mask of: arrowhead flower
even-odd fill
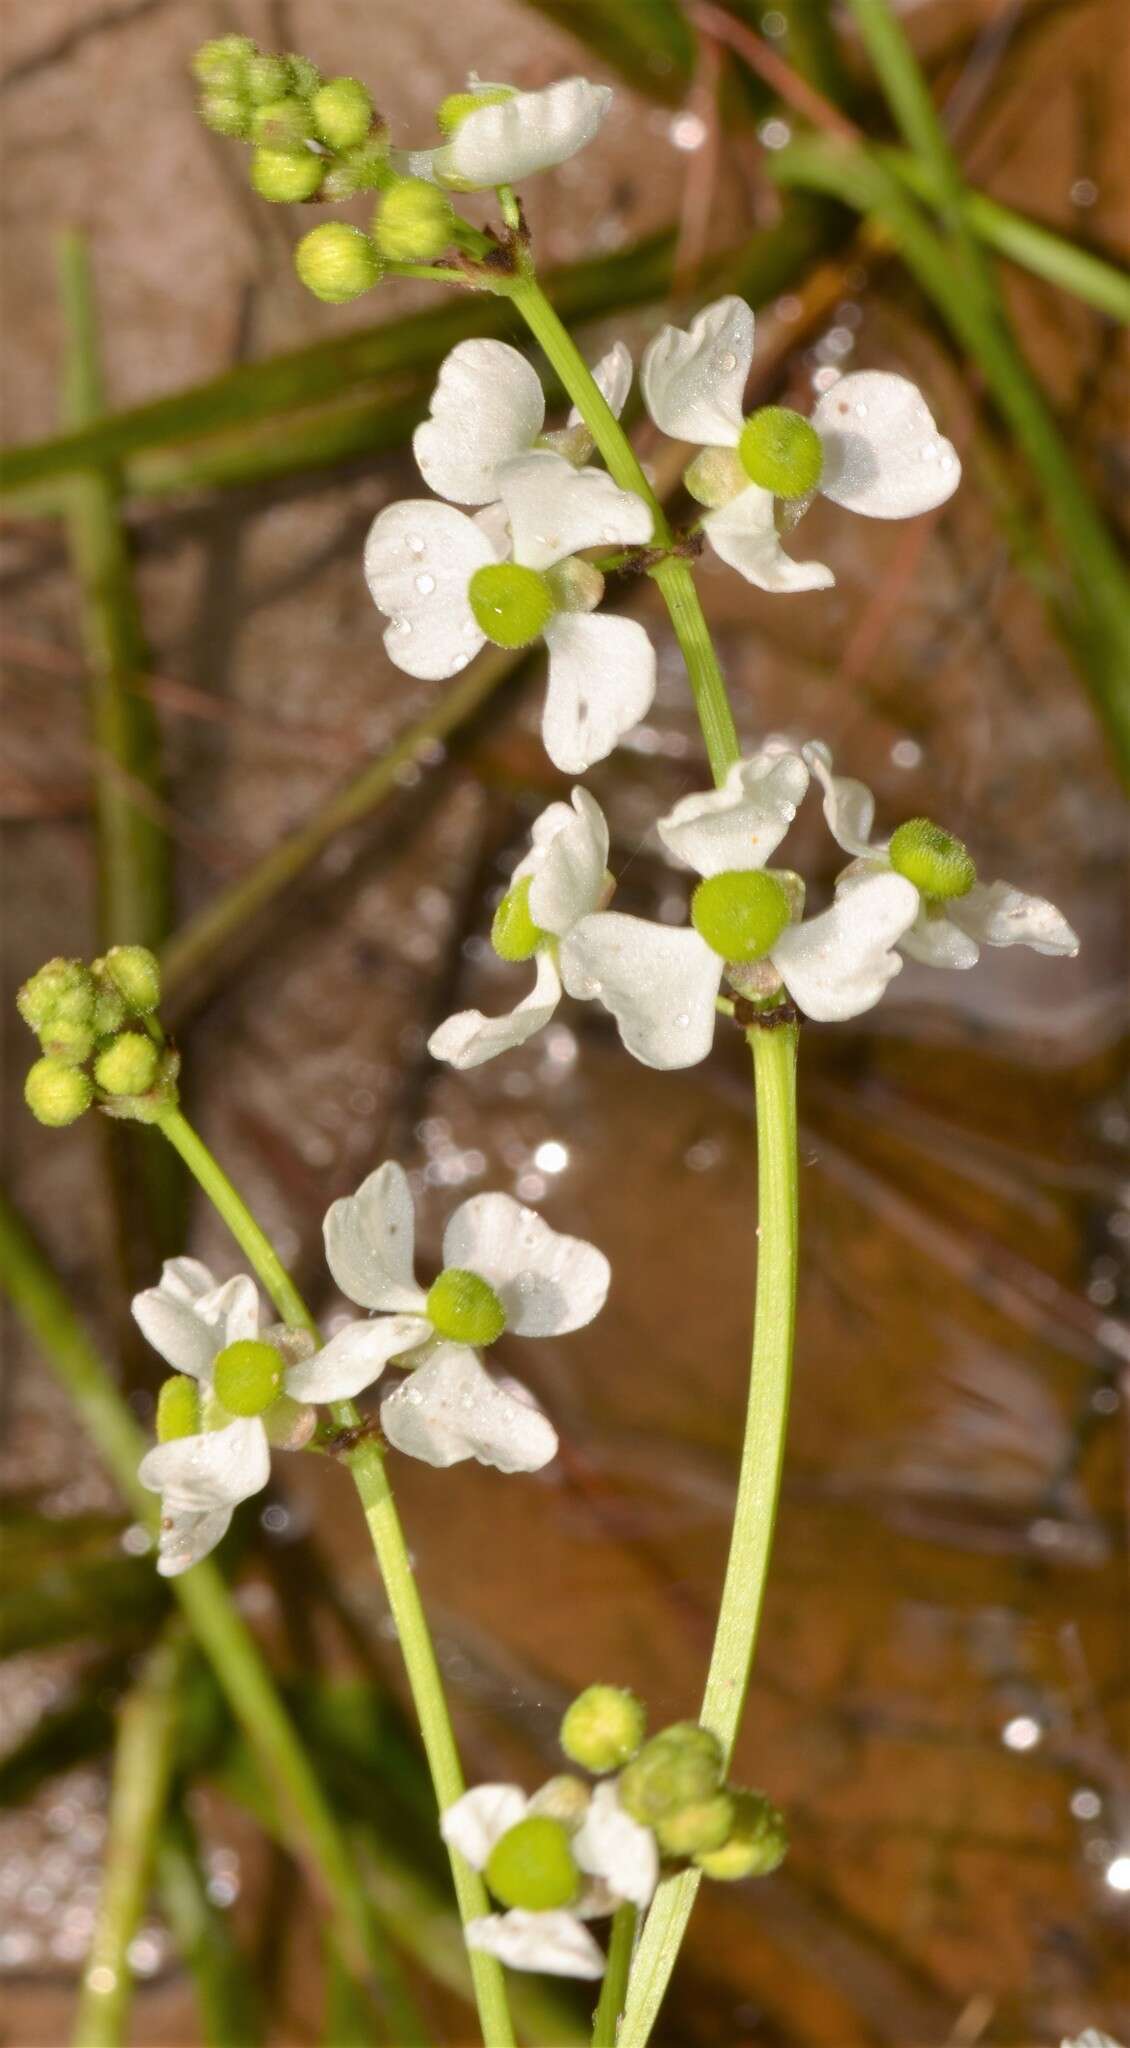
[[[722,978],[727,972],[740,990],[766,996],[784,989],[804,1014],[822,1021],[845,1020],[873,1006],[902,964],[891,946],[917,915],[917,893],[901,874],[875,874],[822,914],[798,923],[800,885],[793,876],[762,872],[787,830],[808,785],[808,770],[800,756],[770,748],[734,766],[721,789],[684,798],[657,826],[663,843],[703,877],[693,897],[691,925],[676,928],[609,911],[582,917],[561,945],[560,966],[565,988],[576,997],[599,999],[615,1017],[623,1044],[641,1063],[663,1069],[689,1066],[705,1058],[712,1045]]]
[[[945,502],[957,487],[961,467],[952,445],[941,437],[917,387],[899,375],[870,371],[844,376],[818,399],[810,420],[783,407],[764,407],[747,416],[742,405],[754,351],[754,315],[743,301],[730,295],[702,311],[686,330],[665,326],[644,353],[640,377],[647,407],[656,425],[673,438],[699,444],[708,452],[687,470],[687,487],[709,507],[701,524],[716,553],[754,585],[774,593],[831,587],[835,577],[823,563],[794,561],[780,546],[774,502],[780,497],[799,514],[817,491],[847,509],[881,519],[912,517]]]
[[[928,819],[913,819],[899,826],[889,840],[872,839],[875,803],[871,789],[855,779],[834,776],[829,748],[815,741],[804,748],[805,758],[824,790],[823,812],[836,843],[855,857],[837,883],[837,899],[844,900],[870,878],[892,872],[907,877],[917,892],[917,914],[897,943],[906,955],[931,966],[964,969],[976,965],[982,945],[1000,947],[1023,944],[1042,954],[1071,957],[1079,951],[1078,936],[1053,904],[1000,881],[981,883],[965,845]]]
[[[575,76],[534,91],[520,91],[506,85],[489,85],[472,76],[465,92],[448,96],[439,109],[438,124],[448,139],[443,146],[397,158],[409,175],[466,191],[516,184],[533,174],[568,160],[593,139],[612,102],[612,89]]]
[[[553,803],[533,823],[531,850],[514,869],[509,888],[495,915],[491,939],[500,958],[515,962],[531,960],[536,964],[534,988],[506,1015],[491,1018],[476,1009],[457,1013],[440,1025],[429,1040],[430,1053],[463,1071],[524,1043],[550,1021],[563,994],[557,961],[560,945],[576,924],[606,901],[612,883],[607,872],[609,829],[598,804],[579,786],[572,791],[571,804]]]
[[[501,463],[493,477],[509,527],[511,554],[499,540],[496,519],[473,519],[449,505],[423,499],[393,504],[376,516],[365,544],[365,575],[375,603],[392,620],[383,637],[390,658],[409,674],[433,680],[458,673],[487,641],[514,650],[544,639],[550,661],[542,733],[549,757],[567,773],[581,772],[604,757],[647,712],[655,691],[655,655],[643,626],[627,618],[591,615],[603,594],[603,578],[577,551],[606,544],[639,545],[651,536],[651,514],[641,498],[618,488],[604,471],[575,467],[553,450],[537,449]]]
[[[505,463],[537,448],[542,441],[546,408],[541,380],[527,358],[509,344],[491,339],[473,339],[459,343],[443,361],[430,404],[430,417],[415,430],[412,447],[423,479],[436,494],[456,504],[480,506],[495,502],[500,496],[499,473]],[[593,377],[616,417],[620,416],[631,386],[633,367],[629,352],[619,341],[593,368]],[[546,438],[551,448],[579,464],[589,462],[594,443],[574,407],[564,433]]]
[[[443,1239],[443,1271],[426,1291],[414,1279],[414,1204],[400,1165],[390,1161],[369,1176],[354,1195],[331,1204],[324,1227],[327,1260],[336,1283],[348,1298],[378,1315],[368,1327],[383,1358],[416,1368],[381,1407],[385,1435],[402,1451],[441,1468],[469,1457],[504,1471],[538,1470],[556,1454],[557,1434],[524,1387],[492,1380],[475,1354],[507,1330],[520,1337],[555,1336],[579,1329],[593,1319],[605,1302],[610,1278],[608,1262],[593,1245],[553,1231],[537,1214],[503,1193],[476,1195],[453,1212]]]

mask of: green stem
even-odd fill
[[[443,1810],[461,1796],[465,1785],[442,1680],[379,1443],[370,1440],[359,1445],[346,1459],[363,1507],[397,1633],[439,1809]],[[160,1116],[157,1126],[172,1143],[248,1259],[285,1323],[320,1338],[317,1325],[270,1243],[230,1180],[178,1108]],[[495,1959],[473,1950],[469,1954],[472,1981],[486,2048],[512,2048],[514,2037],[501,1967]],[[460,1915],[464,1923],[490,1911],[486,1890],[480,1875],[453,1851],[450,1859]],[[362,1420],[354,1402],[331,1403],[330,1412],[337,1427],[353,1428]]]
[[[75,2048],[117,2048],[125,2036],[134,1983],[127,1955],[145,1906],[156,1849],[157,1837],[171,1781],[180,1692],[185,1668],[184,1644],[169,1631],[148,1655],[143,1673],[121,1708],[113,1768],[103,1878],[93,1937],[83,1976],[74,2032]]]
[[[157,1851],[157,1875],[162,1908],[171,1928],[178,1954],[194,1980],[201,2041],[208,2048],[257,2048],[263,2033],[252,1976],[232,1937],[227,1916],[209,1898],[194,1829],[182,1805],[166,1813]]]
[[[575,342],[538,284],[530,277],[514,288],[512,299],[588,427],[613,479],[621,488],[643,497],[652,515],[654,544],[668,546],[674,536],[665,514],[622,427],[610,409]],[[686,562],[669,557],[650,572],[664,599],[684,657],[714,779],[720,785],[741,754],[724,681],[702,609],[691,569]]]
[[[599,2000],[594,2018],[591,2048],[616,2048],[619,2025],[624,2006],[635,1941],[638,1917],[637,1909],[632,1903],[624,1902],[618,1906],[613,1917],[606,1967]]]
[[[750,1032],[757,1095],[759,1244],[749,1400],[729,1557],[700,1719],[718,1735],[728,1759],[732,1752],[746,1697],[765,1593],[785,1442],[793,1347],[798,1245],[795,1077],[798,1033],[795,1025],[763,1025]],[[689,1870],[662,1883],[650,1910],[633,1966],[617,2048],[645,2048],[673,1968],[700,1881],[698,1872]]]

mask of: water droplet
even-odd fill
[[[720,367],[724,373],[731,373],[737,366],[737,356],[731,351],[726,351],[720,359]]]
[[[868,407],[866,403],[861,401],[856,403],[855,410],[856,416],[860,418],[865,418],[868,414]]]
[[[677,1028],[684,1029],[688,1028],[690,1023],[690,1016],[688,1012],[683,1012],[676,1015],[675,1022]]]
[[[412,633],[412,623],[406,618],[402,617],[393,621],[391,629],[397,636],[406,637]]]
[[[935,442],[926,442],[919,451],[919,459],[928,462],[936,461],[940,452]]]
[[[436,579],[429,573],[423,572],[415,577],[415,587],[418,592],[424,595],[432,594],[436,587]]]
[[[416,557],[422,556],[425,551],[425,543],[422,537],[418,535],[411,535],[406,538],[406,545],[409,552]]]

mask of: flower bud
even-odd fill
[[[298,53],[289,52],[286,59],[292,90],[309,101],[322,85],[322,77],[320,71],[310,60]]]
[[[675,1857],[689,1856],[718,1849],[731,1834],[735,1816],[734,1801],[726,1791],[719,1791],[706,1799],[692,1802],[657,1820],[654,1829],[663,1854]]]
[[[694,1863],[709,1877],[723,1881],[737,1881],[747,1877],[767,1875],[779,1866],[787,1852],[788,1841],[784,1818],[762,1793],[738,1789],[733,1793],[734,1819],[732,1830],[722,1846],[693,1854]]]
[[[256,46],[250,37],[230,33],[206,42],[196,52],[192,61],[192,71],[203,88],[221,93],[243,92],[246,88],[249,64],[256,54]]]
[[[118,1036],[99,1054],[94,1066],[94,1078],[98,1086],[111,1096],[136,1096],[145,1094],[153,1085],[157,1077],[160,1060],[159,1049],[145,1033],[127,1030]]]
[[[559,1822],[571,1832],[580,1826],[587,1812],[591,1797],[589,1786],[582,1779],[566,1773],[553,1776],[529,1798],[529,1809],[531,1813],[547,1815]]]
[[[325,160],[307,148],[295,152],[260,146],[254,152],[251,164],[251,183],[261,197],[273,203],[300,203],[312,199],[321,187]]]
[[[373,104],[370,94],[360,80],[353,77],[341,76],[330,80],[315,93],[311,105],[314,131],[326,145],[338,151],[348,150],[362,143],[369,131],[373,116]]]
[[[230,1344],[218,1354],[213,1363],[213,1386],[218,1401],[232,1416],[247,1417],[260,1415],[273,1404],[281,1388],[283,1361],[273,1346],[256,1339],[246,1339]]]
[[[280,1394],[263,1413],[262,1417],[269,1443],[276,1449],[295,1450],[303,1448],[311,1439],[317,1426],[317,1410],[312,1404],[300,1402],[285,1394]]]
[[[468,585],[468,600],[475,619],[483,633],[496,645],[510,649],[526,646],[538,637],[553,615],[555,607],[552,591],[546,577],[538,571],[510,562],[488,564],[475,570]]]
[[[341,222],[327,222],[316,227],[302,238],[295,252],[295,268],[300,279],[316,298],[331,304],[344,304],[360,296],[378,283],[381,275],[381,262],[370,238],[356,228]]]
[[[683,483],[689,495],[698,503],[709,509],[717,509],[728,504],[748,487],[749,480],[735,448],[705,448],[687,467],[683,476]]]
[[[20,1015],[32,1031],[38,1034],[58,1018],[86,1024],[93,1020],[95,990],[93,978],[82,961],[57,957],[44,964],[19,990],[16,1000]]]
[[[244,138],[250,133],[251,111],[248,101],[241,94],[208,90],[202,96],[199,108],[200,116],[205,125],[214,132],[231,138]]]
[[[803,416],[787,408],[771,406],[761,408],[744,422],[737,450],[743,467],[752,482],[780,497],[787,499],[804,497],[818,486],[823,469],[823,445],[817,432]]]
[[[336,204],[360,192],[374,190],[391,181],[395,175],[389,166],[387,134],[383,130],[372,132],[361,145],[340,155],[328,164],[322,186],[322,199]]]
[[[24,1094],[26,1104],[38,1121],[50,1127],[63,1127],[73,1122],[89,1107],[93,1097],[93,1086],[88,1076],[79,1068],[45,1056],[33,1064],[26,1078]]]
[[[245,89],[255,107],[265,106],[282,99],[292,92],[294,83],[290,64],[284,56],[258,52],[247,61],[245,72]]]
[[[491,944],[497,955],[507,962],[516,963],[531,958],[550,935],[534,923],[529,908],[529,897],[533,876],[525,875],[513,884],[496,909],[492,923]]]
[[[505,1907],[547,1912],[570,1905],[580,1889],[579,1873],[572,1856],[568,1832],[560,1822],[545,1815],[530,1815],[514,1825],[495,1843],[483,1871],[488,1888]]]
[[[157,1122],[178,1100],[179,1055],[170,1047],[157,1052],[155,1069],[151,1083],[144,1091],[137,1093],[111,1094],[99,1105],[103,1113],[119,1120],[132,1121],[148,1124]]]
[[[163,1443],[199,1433],[201,1425],[199,1384],[190,1376],[178,1374],[166,1380],[159,1389],[156,1418],[156,1433],[158,1442]]]
[[[645,1825],[655,1826],[658,1821],[685,1806],[708,1799],[719,1789],[723,1768],[722,1749],[715,1735],[693,1723],[685,1722],[673,1725],[649,1740],[636,1757],[621,1773],[619,1787],[620,1802],[633,1818]]]
[[[592,1684],[571,1703],[563,1718],[560,1731],[561,1748],[572,1761],[595,1773],[611,1771],[625,1764],[640,1748],[646,1730],[646,1710],[636,1696],[628,1690],[604,1684]]]
[[[121,993],[107,977],[104,961],[95,961],[92,967],[96,989],[93,1019],[93,1029],[97,1037],[102,1038],[111,1035],[122,1028],[127,1018],[127,1006]]]
[[[692,895],[691,923],[708,945],[726,961],[746,962],[763,959],[790,922],[789,903],[785,890],[772,876],[758,871],[728,871],[702,879]]]
[[[423,180],[410,178],[396,181],[381,197],[373,223],[373,235],[381,254],[386,260],[400,262],[431,262],[448,247],[452,239],[455,217],[452,202],[442,190]]]
[[[250,118],[250,136],[253,142],[270,149],[298,152],[304,151],[311,125],[310,114],[305,102],[292,94],[255,107]]]
[[[121,945],[110,948],[100,965],[101,969],[123,996],[130,1010],[145,1015],[157,1009],[161,994],[161,978],[159,962],[151,949],[140,945]]]
[[[604,577],[595,565],[577,556],[570,556],[546,570],[546,575],[557,609],[583,613],[594,611],[603,599],[605,586]]]
[[[900,825],[892,836],[889,847],[890,867],[908,879],[927,897],[942,901],[967,895],[976,882],[976,867],[964,843],[926,818],[915,818]]]
[[[43,1052],[50,1057],[73,1066],[81,1066],[90,1056],[94,1049],[95,1038],[92,1026],[64,1017],[57,1017],[41,1032],[40,1041]]]
[[[502,1335],[506,1325],[505,1309],[497,1294],[483,1278],[468,1270],[451,1267],[443,1270],[429,1290],[425,1304],[425,1312],[438,1334],[455,1342],[479,1347],[488,1345]]]
[[[515,96],[515,88],[496,86],[450,94],[441,102],[436,115],[437,126],[450,141],[470,113],[487,106],[502,103]]]

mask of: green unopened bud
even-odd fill
[[[161,994],[161,973],[157,957],[149,948],[139,945],[121,945],[110,948],[100,965],[101,970],[121,993],[131,1011],[145,1015],[157,1009]]]
[[[338,151],[347,150],[362,143],[369,131],[373,116],[373,104],[370,94],[360,80],[354,77],[342,76],[330,80],[315,93],[311,105],[315,132],[326,145]]]
[[[720,1847],[695,1853],[693,1861],[707,1876],[722,1881],[736,1881],[752,1876],[767,1875],[779,1866],[787,1852],[788,1840],[783,1816],[760,1792],[742,1790],[733,1793],[734,1819],[730,1834]]]
[[[135,1096],[145,1094],[153,1085],[157,1077],[160,1060],[159,1049],[145,1033],[128,1031],[118,1036],[99,1054],[94,1066],[94,1077],[98,1086],[111,1096]]]
[[[716,509],[726,505],[748,487],[749,479],[735,448],[705,448],[686,468],[683,478],[684,487],[696,502],[710,509]]]
[[[646,1710],[637,1697],[628,1690],[603,1684],[592,1684],[571,1703],[563,1718],[560,1731],[561,1747],[572,1761],[595,1773],[611,1771],[625,1764],[640,1748],[646,1730]]]
[[[738,446],[742,466],[752,482],[785,499],[804,497],[818,485],[823,469],[823,447],[818,433],[802,415],[783,407],[763,407],[745,421]]]
[[[92,1026],[66,1017],[56,1017],[41,1033],[40,1041],[43,1052],[50,1057],[71,1065],[82,1065],[94,1050],[95,1038]]]
[[[38,1121],[47,1126],[60,1127],[70,1124],[83,1114],[93,1100],[93,1085],[83,1069],[46,1057],[34,1063],[27,1076],[24,1091],[26,1104]]]
[[[236,34],[229,34],[206,42],[197,50],[192,60],[192,69],[199,83],[207,89],[219,92],[242,92],[246,87],[249,63],[256,56],[256,47],[251,38]]]
[[[964,843],[926,818],[916,818],[899,825],[890,840],[889,855],[892,868],[907,878],[926,896],[939,901],[965,896],[976,883],[976,867]]]
[[[756,871],[729,871],[702,879],[693,893],[690,920],[705,942],[726,961],[749,962],[764,957],[790,922],[787,893],[772,876]]]
[[[213,1386],[218,1401],[232,1416],[247,1417],[260,1415],[273,1403],[281,1388],[283,1360],[273,1346],[259,1340],[237,1340],[220,1352],[213,1363]]]
[[[566,1907],[576,1898],[580,1885],[579,1873],[572,1856],[568,1831],[560,1822],[545,1815],[531,1815],[518,1822],[495,1843],[483,1871],[488,1887],[503,1906],[541,1912]]]
[[[591,1798],[590,1788],[585,1781],[571,1774],[558,1774],[551,1778],[529,1798],[530,1813],[545,1815],[558,1821],[572,1833],[580,1826],[588,1810]]]
[[[488,1345],[502,1335],[506,1325],[505,1309],[497,1294],[484,1279],[469,1270],[452,1267],[444,1269],[429,1289],[425,1305],[425,1312],[438,1334],[456,1342],[478,1347]]]
[[[446,96],[437,110],[436,119],[440,131],[450,139],[457,131],[469,114],[486,106],[502,103],[515,96],[513,87],[497,86],[475,91],[464,91]]]
[[[427,181],[408,178],[391,185],[381,198],[373,221],[373,234],[380,252],[389,262],[431,262],[451,244],[455,220],[454,207],[446,193]]]
[[[657,1820],[655,1830],[659,1845],[664,1854],[675,1857],[688,1856],[717,1849],[726,1841],[732,1830],[735,1814],[734,1801],[726,1791],[719,1791],[707,1799],[693,1802]]]
[[[327,166],[322,188],[322,198],[335,204],[361,192],[374,190],[391,182],[395,175],[389,166],[387,137],[384,131],[372,133],[361,145],[340,155]]]
[[[307,148],[293,152],[260,146],[254,152],[251,163],[251,183],[261,197],[273,203],[302,203],[313,198],[321,186],[325,160]]]
[[[318,299],[331,304],[347,304],[375,286],[381,277],[381,263],[371,239],[355,227],[339,222],[320,224],[301,239],[295,252],[295,267],[300,280]]]
[[[124,999],[118,989],[97,971],[101,963],[95,963],[97,989],[94,1008],[93,1027],[97,1037],[106,1037],[120,1030],[127,1020],[127,1007]]]
[[[496,645],[510,649],[526,646],[538,637],[555,612],[554,600],[547,578],[535,570],[513,563],[496,563],[481,567],[473,573],[468,588],[468,597],[472,612],[482,632]]]
[[[291,67],[286,58],[278,55],[258,52],[247,61],[245,73],[245,89],[254,106],[261,107],[283,99],[293,91],[294,84]]]
[[[250,121],[250,136],[254,142],[267,148],[291,152],[304,151],[311,127],[310,114],[305,102],[293,95],[287,95],[254,108]]]
[[[286,62],[290,77],[292,89],[304,98],[310,100],[322,84],[322,76],[316,65],[299,53],[287,53]]]
[[[57,957],[44,964],[19,990],[16,1000],[20,1015],[31,1030],[39,1034],[58,1018],[81,1023],[91,1023],[94,1011],[95,989],[92,974],[80,960]]]
[[[201,118],[205,125],[214,132],[228,137],[245,138],[250,132],[252,111],[246,98],[237,93],[209,90],[202,95],[199,109]]]
[[[677,1723],[649,1740],[633,1761],[624,1768],[619,1779],[620,1802],[634,1819],[650,1826],[688,1805],[709,1799],[720,1787],[723,1768],[722,1748],[714,1735],[693,1723]]]
[[[199,1384],[188,1375],[176,1375],[163,1382],[158,1394],[156,1421],[156,1433],[159,1444],[199,1433],[201,1423]]]
[[[514,964],[531,958],[550,935],[535,924],[529,909],[529,898],[533,877],[527,875],[520,878],[505,895],[495,911],[491,932],[491,944],[500,958]]]

